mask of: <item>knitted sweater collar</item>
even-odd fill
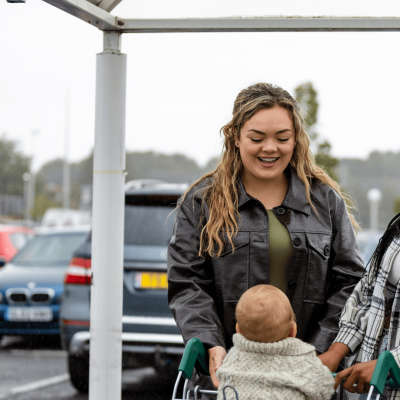
[[[289,356],[300,355],[308,353],[315,351],[315,347],[302,341],[302,340],[295,338],[288,338],[277,342],[271,343],[263,343],[251,341],[247,339],[241,334],[237,333],[233,335],[233,342],[235,347],[239,350],[246,352],[262,353],[266,354],[275,355],[287,355]]]

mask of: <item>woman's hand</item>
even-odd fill
[[[322,363],[329,368],[331,372],[335,372],[337,369],[341,360],[347,355],[350,350],[348,346],[342,343],[338,342],[330,346],[327,352],[319,355],[318,356]]]
[[[370,383],[377,361],[377,360],[371,361],[357,364],[338,373],[335,379],[335,390],[339,385],[342,380],[346,379],[343,384],[343,388],[347,390],[348,392],[353,393],[363,394],[368,392],[370,387]]]
[[[212,382],[217,389],[220,383],[216,376],[216,372],[219,367],[221,366],[222,362],[226,355],[226,350],[221,346],[218,346],[208,349],[209,359],[209,371]]]

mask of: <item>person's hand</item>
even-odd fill
[[[338,358],[334,355],[328,352],[318,355],[318,358],[321,360],[322,364],[329,368],[330,371],[335,373],[340,363],[341,359]]]
[[[344,378],[343,388],[347,390],[348,392],[353,393],[363,394],[368,392],[370,388],[370,383],[377,361],[376,359],[372,361],[357,364],[338,373],[335,379],[335,391]]]
[[[322,363],[329,368],[331,372],[336,372],[339,365],[344,356],[347,355],[350,350],[348,346],[347,346],[342,343],[337,342],[330,346],[327,352],[319,355],[318,356]]]
[[[222,362],[226,355],[226,350],[221,346],[218,346],[208,349],[209,359],[209,371],[212,382],[217,389],[220,383],[216,376],[216,372],[219,367],[221,366]]]

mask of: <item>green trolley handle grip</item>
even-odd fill
[[[372,386],[374,386],[374,391],[382,394],[386,385],[391,388],[398,389],[400,388],[400,369],[391,352],[389,351],[385,351],[378,358],[370,384]],[[338,373],[332,373],[334,379]],[[389,372],[391,378],[387,379]]]
[[[382,394],[385,386],[388,386],[396,389],[400,388],[400,369],[391,352],[389,351],[384,351],[378,358],[370,384],[370,385],[374,386],[374,390],[380,394]],[[388,373],[390,373],[390,378],[387,382]]]
[[[187,342],[184,353],[181,360],[178,370],[182,372],[183,377],[186,379],[190,379],[192,375],[194,367],[196,366],[197,371],[205,375],[209,375],[208,363],[208,356],[206,351],[201,341],[197,338],[192,338]]]

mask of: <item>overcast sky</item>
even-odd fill
[[[128,151],[152,150],[157,152],[186,154],[201,164],[221,152],[219,129],[230,120],[234,99],[239,91],[250,84],[263,81],[277,84],[292,92],[299,83],[312,81],[318,92],[320,107],[318,131],[332,143],[334,155],[341,157],[366,157],[372,149],[400,151],[399,111],[400,107],[400,32],[362,33],[241,33],[127,34],[123,36],[122,51],[128,55],[126,145]],[[35,170],[47,161],[64,155],[65,94],[68,88],[71,94],[71,127],[69,159],[74,162],[88,155],[94,144],[95,55],[102,51],[102,33],[95,28],[40,0],[27,0],[27,4],[10,4],[0,0],[0,132],[21,143],[20,149],[27,154],[32,154],[33,133],[36,129]],[[400,1],[353,1],[245,0],[124,0],[112,13],[121,17],[148,18],[285,15],[400,16]]]

